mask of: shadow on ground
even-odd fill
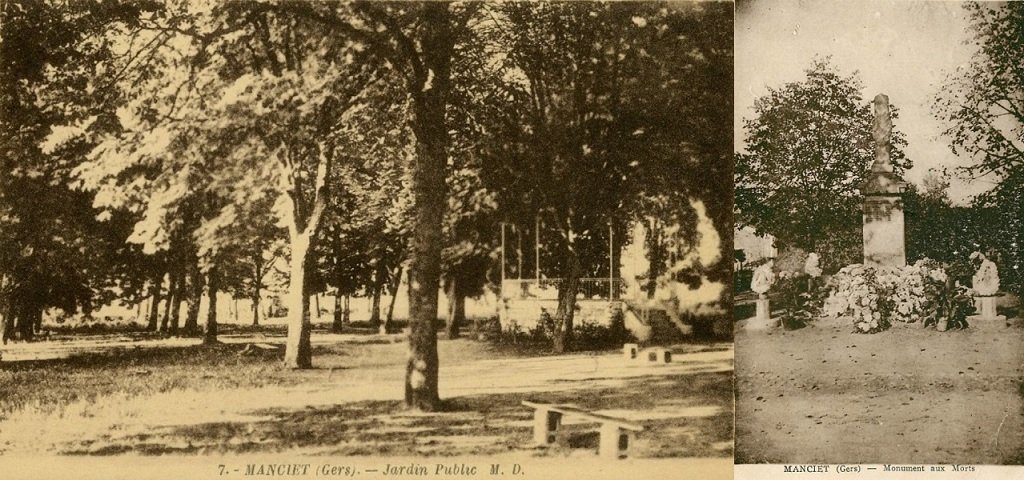
[[[254,419],[247,421],[227,421],[168,427],[146,433],[113,438],[108,434],[94,440],[65,445],[61,453],[99,455],[134,453],[147,455],[166,454],[229,454],[292,451],[322,455],[454,456],[499,454],[517,450],[540,456],[558,456],[597,451],[596,425],[574,423],[568,417],[555,445],[546,449],[531,446],[532,410],[519,404],[524,399],[550,403],[572,403],[589,410],[632,412],[645,429],[631,449],[633,457],[730,457],[732,453],[733,416],[731,372],[720,372],[631,378],[618,388],[582,388],[565,391],[475,395],[448,399],[443,412],[425,413],[406,411],[400,401],[367,401],[294,409],[275,409],[247,412]],[[704,413],[687,413],[687,408]]]

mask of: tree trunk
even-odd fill
[[[580,265],[578,255],[575,251],[570,249],[569,268],[566,276],[559,286],[558,295],[558,304],[555,316],[554,350],[557,354],[573,350],[573,326],[576,303],[576,297],[579,289]]]
[[[219,285],[219,279],[217,271],[215,267],[211,267],[207,275],[207,294],[209,307],[206,322],[203,342],[206,346],[218,343],[217,338],[217,296]]]
[[[343,296],[340,291],[335,294],[334,310],[333,313],[332,332],[340,333],[343,329]]]
[[[259,310],[261,298],[261,286],[264,273],[262,270],[262,257],[256,256],[254,264],[254,277],[253,293],[251,298],[253,318],[252,325],[257,327],[259,324]]]
[[[381,325],[380,304],[382,287],[378,280],[374,286],[371,301],[371,315],[369,321],[371,328],[379,328]]]
[[[37,309],[39,310],[35,311],[32,320],[32,329],[33,335],[42,333],[42,309]]]
[[[252,319],[253,317],[252,326],[259,326],[259,320],[261,297],[260,289],[258,285],[254,288],[254,292],[251,299],[252,301]]]
[[[151,302],[148,314],[148,318],[147,331],[158,331],[159,311],[159,307],[161,299],[161,291],[162,277],[154,277],[153,281],[150,288],[150,292]]]
[[[177,290],[176,275],[173,270],[168,272],[168,290],[165,302],[164,314],[159,329],[160,332],[169,333],[169,324],[172,307],[175,303],[177,295]]]
[[[196,335],[199,331],[198,320],[201,300],[204,286],[203,276],[199,270],[198,265],[190,265],[187,277],[187,314],[184,328],[186,335]]]
[[[664,267],[664,246],[656,220],[652,218],[649,223],[645,225],[647,232],[647,241],[649,264],[649,269],[647,275],[647,295],[648,299],[654,299],[657,288],[657,281]]]
[[[176,272],[176,282],[173,305],[171,305],[170,326],[169,332],[173,335],[177,335],[179,333],[180,321],[180,316],[181,306],[184,301],[184,297],[186,293],[185,275],[183,271]]]
[[[41,319],[42,309],[30,304],[27,302],[23,302],[20,309],[20,313],[17,317],[15,326],[19,335],[19,339],[26,342],[31,341],[34,337],[33,329],[37,319]]]
[[[308,255],[311,245],[310,236],[306,234],[297,234],[292,237],[291,245],[292,253],[290,265],[290,276],[288,310],[288,331],[284,361],[286,366],[295,369],[312,368],[310,336],[311,328],[309,314],[310,306],[309,297],[306,290],[306,275],[308,263]]]
[[[343,315],[342,320],[343,324],[349,324],[351,320],[350,303],[350,296],[345,294],[344,299]]]
[[[449,339],[459,338],[460,334],[460,325],[465,322],[465,300],[460,287],[456,278],[452,277],[449,281],[446,290],[447,298],[449,305],[446,326],[446,334]]]
[[[446,207],[446,175],[448,133],[445,115],[450,79],[450,66],[454,48],[454,34],[451,30],[451,18],[447,4],[430,2],[423,5],[423,26],[419,37],[422,51],[422,62],[426,77],[412,84],[414,120],[413,127],[416,139],[416,159],[412,177],[412,185],[415,201],[411,267],[409,335],[410,348],[405,380],[405,401],[407,406],[425,411],[437,411],[441,405],[438,388],[437,320],[439,280],[441,271],[442,222]]]
[[[395,274],[390,278],[390,294],[391,296],[388,308],[382,328],[386,334],[389,331],[393,320],[394,309],[400,285],[402,273],[403,273],[403,267],[399,266],[396,270]]]
[[[319,293],[315,293],[314,295],[315,307],[315,313],[316,311],[315,317],[318,322],[319,322],[320,318],[320,314],[321,310],[320,306]]]
[[[9,339],[9,333],[13,331],[13,318],[8,307],[8,302],[5,294],[0,293],[0,343],[6,345]]]

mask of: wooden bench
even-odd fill
[[[523,401],[523,405],[534,409],[534,442],[539,445],[546,445],[554,443],[563,416],[575,416],[596,423],[600,423],[600,433],[598,453],[601,458],[620,458],[625,457],[636,433],[644,430],[642,426],[624,420],[590,412],[572,406]]]

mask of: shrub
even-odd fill
[[[609,325],[603,325],[580,319],[573,329],[574,344],[577,350],[598,350],[620,346],[624,343],[636,342],[636,338],[625,328],[624,314],[619,308],[613,311]],[[555,328],[555,321],[548,310],[543,309],[540,318],[535,326],[525,331],[518,324],[511,324],[505,328],[501,337],[502,343],[523,344],[538,346],[543,345],[548,346],[553,343]]]
[[[801,328],[821,314],[826,290],[821,279],[803,272],[782,271],[772,286],[771,291],[775,299],[783,309],[780,318],[783,327],[790,330]]]
[[[584,321],[575,329],[576,343],[580,350],[598,350],[613,347],[618,347],[625,343],[634,343],[637,339],[625,328],[624,313],[620,308],[613,312],[611,320],[608,326],[601,325]]]
[[[745,292],[751,290],[751,283],[753,276],[753,271],[748,269],[736,270],[734,277],[734,292]]]

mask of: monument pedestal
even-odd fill
[[[774,328],[779,325],[779,319],[772,319],[770,315],[770,306],[769,299],[765,297],[756,299],[756,313],[755,317],[751,318],[747,321],[747,330],[765,330]]]
[[[865,196],[863,204],[863,222],[864,264],[874,266],[892,266],[901,267],[906,265],[905,239],[904,235],[905,226],[902,193],[882,194],[877,193]]]
[[[1000,329],[1006,327],[1006,316],[997,314],[996,305],[997,296],[979,296],[974,298],[978,314],[967,317],[969,327],[980,330],[987,330]]]

